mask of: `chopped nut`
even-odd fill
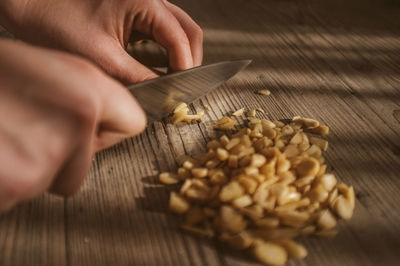
[[[190,122],[198,120],[200,120],[203,115],[204,115],[204,111],[199,111],[196,115],[192,115],[188,114],[189,110],[189,109],[186,103],[179,103],[175,108],[173,112],[173,115],[172,120],[173,124],[176,124],[180,122]]]
[[[290,191],[283,196],[281,196],[278,200],[278,205],[284,205],[293,202],[299,201],[301,199],[302,195],[298,192],[296,190],[294,191]],[[278,183],[282,184],[284,183],[280,182]]]
[[[184,180],[191,177],[191,171],[185,168],[181,168],[183,167],[179,168],[178,169],[178,175],[179,179]]]
[[[161,183],[166,184],[176,184],[180,181],[179,180],[176,174],[173,174],[168,172],[164,172],[159,175],[159,179]]]
[[[256,114],[256,110],[254,109],[250,110],[246,115],[248,117],[254,117]]]
[[[195,115],[190,115],[188,114],[183,117],[181,121],[186,122],[192,122],[198,120],[200,120],[203,115],[204,115],[204,111],[201,111],[199,112]]]
[[[209,185],[208,186],[208,182],[204,179],[192,179],[192,183],[193,187],[195,187],[205,191],[206,192],[210,192],[211,189]]]
[[[293,117],[292,122],[296,123],[294,124],[299,124],[306,128],[315,128],[319,126],[319,122],[316,120],[309,118],[302,118],[298,116],[294,116],[296,117]]]
[[[275,128],[276,126],[273,122],[269,120],[264,120],[264,118],[261,122],[263,129],[266,128]]]
[[[252,178],[247,176],[243,176],[239,178],[238,181],[240,184],[245,190],[248,194],[253,194],[255,191],[258,185],[257,181],[256,181]]]
[[[217,169],[213,169],[209,171],[209,182],[210,180],[211,184],[216,185],[225,184],[228,180],[228,179],[225,173],[220,169],[216,170]]]
[[[220,142],[221,146],[226,146],[229,141],[229,138],[225,135],[224,135],[220,137]]]
[[[180,214],[184,213],[188,211],[190,207],[190,205],[185,199],[175,192],[171,192],[170,197],[169,205],[169,209],[174,212]]]
[[[302,143],[303,140],[303,136],[302,132],[298,132],[291,138],[290,143],[295,145],[298,144]]]
[[[321,135],[325,135],[329,134],[329,127],[328,127],[324,125],[320,125],[320,126],[313,128],[308,129],[307,132],[314,134]]]
[[[324,175],[320,177],[317,181],[317,183],[322,185],[325,189],[325,190],[329,192],[336,186],[337,182],[337,181],[334,175],[332,174],[324,174]]]
[[[214,126],[214,129],[226,131],[226,130],[230,130],[233,129],[237,122],[228,117],[224,117],[218,121],[217,122]]]
[[[196,178],[202,178],[206,177],[208,173],[208,169],[206,168],[193,168],[191,171],[192,175]]]
[[[316,145],[320,148],[325,151],[328,149],[328,141],[325,140],[320,138],[314,137],[310,137],[310,143]]]
[[[337,188],[340,193],[348,200],[350,205],[352,209],[355,207],[355,195],[354,188],[352,187],[347,186],[347,185],[342,183],[342,184],[337,185]]]
[[[277,242],[285,248],[289,256],[296,259],[304,259],[307,255],[308,254],[307,249],[303,246],[299,244],[292,240],[281,240]]]
[[[191,187],[193,188],[189,188],[185,193],[186,197],[191,200],[197,202],[203,202],[207,200],[208,198],[208,192],[202,189],[198,188]]]
[[[185,170],[190,170],[196,165],[191,161],[188,160],[186,161],[182,164],[183,168],[187,169]]]
[[[241,212],[245,215],[252,219],[252,220],[256,220],[261,219],[264,215],[264,209],[259,205],[254,205],[249,207],[243,208],[242,207]]]
[[[259,168],[258,167],[264,166],[263,165],[265,164],[266,160],[265,156],[264,156],[260,154],[253,154],[251,158],[251,166]]]
[[[315,178],[314,176],[307,176],[300,178],[295,181],[295,186],[299,188],[302,188],[303,187],[311,184]]]
[[[224,186],[221,191],[219,195],[220,200],[223,202],[228,202],[233,200],[243,195],[244,191],[244,190],[238,182],[234,181],[233,181]]]
[[[222,228],[232,233],[236,233],[240,232],[246,228],[247,224],[242,215],[237,211],[231,207],[227,206],[222,206],[220,210],[221,224]]]
[[[238,156],[236,155],[230,155],[228,161],[228,166],[231,168],[237,168],[238,166]]]
[[[244,108],[240,108],[242,109],[239,109],[232,113],[233,116],[237,116],[238,117],[242,115],[243,115],[244,111]]]
[[[273,128],[267,127],[263,127],[263,131],[262,134],[266,137],[270,139],[274,139],[275,138],[277,134],[275,130]]]
[[[232,201],[232,205],[237,208],[243,208],[248,206],[252,204],[252,199],[249,195],[245,195],[240,197]]]
[[[188,111],[188,107],[186,103],[181,102],[181,103],[178,104],[175,108],[173,112],[174,113],[175,113],[179,112],[183,110]]]
[[[275,211],[280,212],[288,211],[292,210],[296,210],[296,209],[305,207],[309,205],[310,205],[310,199],[306,197],[296,202],[292,202],[285,204],[282,205],[275,208]]]
[[[349,200],[346,199],[342,196],[338,196],[334,203],[334,208],[339,217],[340,217],[343,219],[347,220],[351,218],[353,214],[353,209]]]
[[[180,194],[183,195],[185,194],[187,190],[191,187],[193,183],[191,179],[186,179],[182,186],[180,190]]]
[[[312,202],[323,202],[328,199],[329,193],[322,184],[319,184],[317,185],[309,191],[308,196]]]
[[[304,158],[298,166],[297,165],[296,171],[300,177],[309,176],[316,176],[319,170],[320,163],[315,159],[313,158]]]
[[[256,108],[256,111],[258,111],[262,113],[266,113],[265,112],[262,108]]]
[[[252,249],[254,255],[256,259],[257,259],[261,262],[267,264],[278,265],[282,265],[286,263],[288,254],[287,253],[285,249],[281,246],[277,244],[271,242],[267,242],[260,241],[256,242]]]
[[[287,158],[291,158],[296,156],[300,154],[300,150],[298,149],[297,145],[289,144],[291,145],[286,146],[284,150],[284,154],[285,154]]]
[[[294,129],[289,125],[284,125],[286,126],[282,127],[281,132],[283,136],[288,136],[293,134],[294,133]]]
[[[336,226],[336,219],[332,213],[327,209],[322,211],[321,211],[318,216],[317,225],[323,230],[331,229]]]
[[[289,211],[284,211],[280,212],[277,212],[277,216],[279,217],[282,224],[293,227],[299,227],[304,225],[310,217],[310,216],[307,212]]]
[[[226,144],[225,149],[230,150],[241,142],[239,138],[233,138]]]
[[[226,150],[222,148],[217,148],[217,156],[219,160],[224,161],[228,159],[229,157],[229,152]]]
[[[277,128],[281,128],[285,126],[285,124],[283,122],[279,121],[275,120],[277,121],[273,121],[273,122]]]
[[[271,93],[268,89],[261,89],[263,90],[259,90],[256,92],[257,94],[269,96]]]
[[[221,164],[221,160],[220,160],[217,158],[213,159],[212,159],[206,162],[205,164],[206,168],[211,169],[215,168],[219,165]]]

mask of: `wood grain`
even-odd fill
[[[354,185],[357,194],[356,211],[352,220],[340,223],[340,234],[333,240],[308,238],[301,241],[308,247],[309,255],[304,261],[289,261],[288,265],[397,265],[400,258],[400,179],[400,7],[397,1],[291,0],[221,0],[175,1],[203,27],[205,37],[204,46],[205,63],[238,58],[250,58],[254,61],[248,68],[210,94],[191,105],[193,111],[203,110],[207,104],[213,109],[207,112],[202,122],[176,127],[164,121],[156,122],[143,133],[97,155],[84,186],[76,196],[65,200],[48,195],[19,206],[10,212],[0,216],[0,265],[259,265],[244,255],[231,251],[215,241],[196,238],[178,230],[179,218],[166,212],[169,189],[157,182],[157,173],[177,169],[176,157],[182,154],[193,154],[203,150],[205,142],[219,135],[212,128],[214,121],[231,111],[244,107],[250,108],[261,107],[267,112],[257,116],[272,119],[285,119],[298,115],[316,118],[331,127],[330,147],[326,155],[330,168],[341,181]],[[267,88],[273,93],[269,98],[254,94],[257,89]]]

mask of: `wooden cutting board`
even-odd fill
[[[353,185],[357,195],[356,210],[352,220],[340,223],[338,236],[331,240],[312,238],[301,240],[309,250],[309,256],[303,261],[290,261],[287,265],[398,265],[400,257],[400,110],[400,8],[395,1],[300,0],[296,1],[245,0],[180,0],[175,2],[185,9],[204,29],[204,45],[205,63],[238,58],[253,58],[253,64],[214,92],[191,105],[193,111],[204,110],[207,104],[213,110],[206,112],[202,123],[176,127],[163,121],[154,123],[142,134],[98,154],[84,186],[76,196],[67,200],[47,195],[19,206],[10,212],[0,216],[0,265],[252,265],[258,265],[245,256],[231,251],[214,241],[197,238],[178,230],[178,218],[166,212],[169,190],[157,181],[159,171],[171,171],[177,169],[176,156],[183,154],[191,154],[202,150],[206,142],[217,135],[212,128],[214,122],[228,112],[242,107],[263,108],[267,112],[256,116],[273,120],[290,118],[296,115],[315,118],[331,127],[330,147],[326,155],[328,165],[341,181]],[[264,88],[271,90],[271,97],[255,96],[254,91]]]

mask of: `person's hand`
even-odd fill
[[[146,122],[144,113],[130,93],[119,83],[109,77],[99,69],[85,60],[62,53],[28,46],[24,44],[0,39],[0,185],[0,212],[8,209],[17,203],[37,196],[48,190],[67,195],[75,192],[81,184],[91,164],[93,153],[116,143],[126,137],[138,134],[144,129]]]
[[[48,0],[2,0],[0,4],[0,16],[2,9],[5,17],[3,24],[18,37],[24,40],[54,48],[61,48],[74,53],[82,55],[95,62],[111,75],[127,83],[135,83],[156,77],[155,73],[128,55],[125,49],[132,32],[138,32],[151,37],[167,50],[169,57],[169,62],[171,70],[183,70],[201,64],[203,55],[202,37],[202,30],[182,9],[164,0],[70,0],[66,1]]]

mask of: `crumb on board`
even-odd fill
[[[263,113],[265,113],[265,111],[261,108],[256,108],[256,111]]]
[[[239,109],[232,113],[233,116],[238,116],[236,117],[243,115],[244,111],[244,108],[240,108],[242,109]]]
[[[268,96],[272,93],[267,89],[264,89],[256,91],[256,94],[264,95]]]

